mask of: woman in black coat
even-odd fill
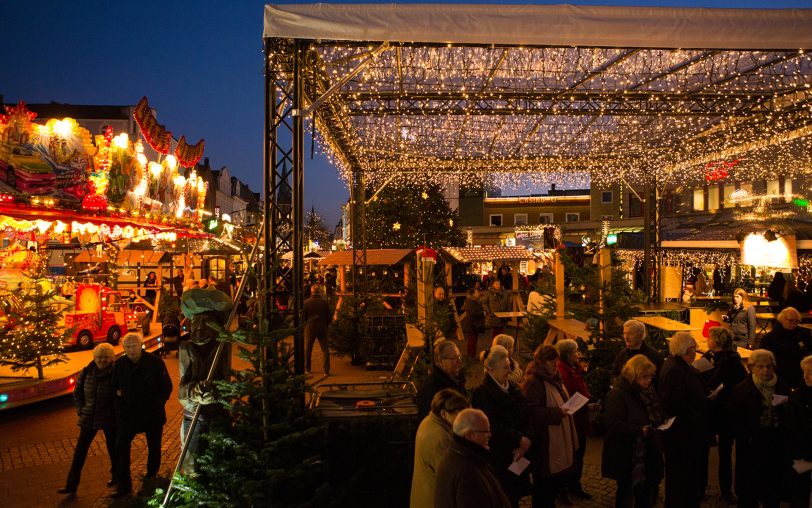
[[[685,508],[698,507],[707,486],[708,474],[708,458],[711,436],[706,388],[700,373],[691,364],[696,356],[696,342],[688,332],[677,332],[669,339],[669,350],[672,356],[666,360],[659,375],[658,386],[664,411],[667,415],[677,417],[672,426],[664,433],[665,457],[665,508]]]
[[[807,356],[801,361],[801,365],[805,381],[791,393],[787,409],[787,438],[790,458],[812,462],[812,356]],[[810,473],[797,474],[793,469],[790,476],[791,480],[791,508],[808,508],[810,504]]]
[[[712,369],[704,373],[707,387],[711,392],[709,405],[711,418],[711,429],[717,437],[718,469],[719,486],[722,498],[730,504],[735,504],[736,498],[732,491],[732,459],[733,437],[731,430],[732,422],[728,419],[727,410],[729,398],[733,388],[747,377],[747,373],[743,365],[740,355],[736,352],[732,334],[727,329],[720,327],[715,327],[710,330],[708,341],[709,352],[704,355],[713,365]]]
[[[528,435],[528,411],[524,396],[517,385],[508,379],[511,372],[509,354],[503,346],[495,345],[482,353],[485,370],[482,384],[475,389],[472,395],[472,407],[482,410],[488,417],[491,429],[490,448],[491,463],[504,490],[514,507],[518,506],[519,500],[530,492],[529,467],[519,477],[507,469],[512,462],[524,456],[532,443]]]
[[[789,396],[789,388],[775,375],[775,358],[771,352],[760,349],[754,351],[748,359],[749,377],[734,387],[728,405],[728,412],[736,444],[735,486],[739,507],[756,507],[761,500],[764,508],[779,508],[782,476],[788,466],[781,444],[781,436],[785,429],[786,403],[776,404],[776,396]]]
[[[113,477],[108,485],[116,483],[114,472],[115,422],[113,406],[114,393],[112,379],[114,351],[110,344],[102,343],[93,350],[94,359],[81,372],[75,385],[74,400],[79,418],[80,433],[77,442],[70,470],[67,477],[66,486],[57,492],[64,494],[75,493],[80,482],[81,473],[90,447],[98,431],[103,430],[111,465],[111,473]]]
[[[663,457],[656,433],[663,420],[656,391],[651,386],[657,367],[643,355],[636,355],[626,362],[616,386],[605,397],[604,420],[607,430],[602,452],[602,475],[617,481],[616,508],[626,507],[647,508],[652,505],[657,496],[659,483],[663,476]]]

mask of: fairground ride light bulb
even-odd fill
[[[56,135],[63,138],[70,136],[73,130],[70,120],[66,117],[65,119],[56,121],[53,126],[53,130]]]
[[[113,138],[113,145],[117,148],[124,150],[128,149],[129,143],[128,133],[120,133],[119,135]]]
[[[177,166],[177,160],[175,156],[171,154],[168,154],[165,160],[167,164],[170,169],[170,170],[174,170]]]
[[[150,162],[149,167],[150,173],[151,173],[153,177],[158,178],[160,175],[162,170],[161,165],[155,162]]]

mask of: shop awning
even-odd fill
[[[415,251],[412,249],[371,249],[366,251],[366,264],[369,266],[389,266],[398,264]],[[337,265],[342,266],[353,265],[353,250],[346,250],[332,253],[318,263],[323,266]]]
[[[359,41],[399,41],[453,44],[504,44],[515,45],[733,49],[796,49],[812,47],[812,10],[796,9],[728,9],[561,5],[369,4],[316,4],[266,5],[265,10],[264,37]]]
[[[135,265],[137,264],[153,266],[169,261],[170,255],[165,251],[137,250],[124,250],[119,253],[117,260],[117,264]],[[105,253],[100,254],[94,250],[84,250],[78,254],[74,260],[75,262],[86,263],[105,262],[109,260]]]

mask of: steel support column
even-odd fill
[[[351,234],[353,258],[351,277],[354,297],[365,300],[367,291],[366,237],[365,220],[366,196],[364,173],[355,167],[352,172],[351,193]]]
[[[292,299],[294,335],[294,369],[296,374],[304,374],[305,353],[304,334],[302,319],[304,292],[303,262],[304,216],[303,192],[304,188],[304,128],[303,124],[304,120],[301,115],[293,115],[292,143],[293,165],[292,207],[293,251],[292,275],[293,289]],[[297,39],[294,43],[293,81],[293,111],[301,111],[304,105],[304,87],[303,82],[304,60],[306,44]]]
[[[657,301],[659,297],[658,263],[660,244],[660,230],[659,195],[656,182],[646,184],[643,191],[643,221],[644,263],[644,290],[648,301]]]

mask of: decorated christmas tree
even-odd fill
[[[44,258],[38,257],[27,276],[28,280],[22,283],[22,288],[15,295],[19,302],[18,312],[11,315],[5,325],[0,328],[0,365],[10,365],[13,371],[27,371],[32,368],[37,368],[38,379],[44,379],[44,368],[67,360],[62,353],[62,344],[69,338],[70,330],[65,330],[59,323],[61,314],[67,305],[59,301],[56,291],[46,277],[46,264]]]
[[[425,186],[390,185],[384,188],[366,208],[366,234],[367,248],[412,248],[424,244],[436,246],[462,246],[466,243],[464,236],[458,225],[458,214],[450,208],[442,193],[441,187],[433,183]]]

